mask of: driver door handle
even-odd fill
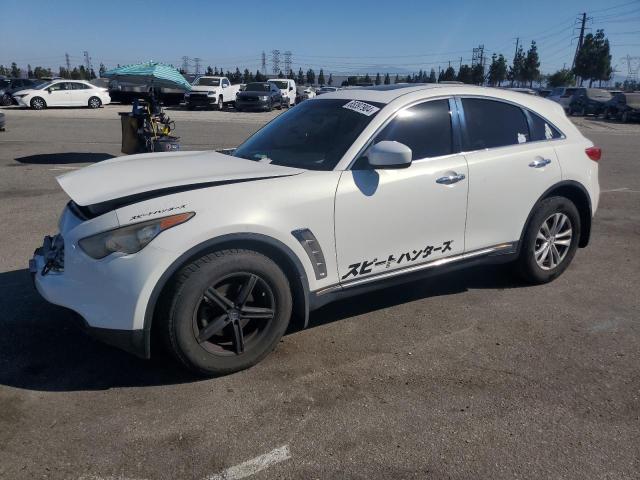
[[[551,159],[538,158],[530,163],[529,162],[529,167],[536,168],[541,168],[551,163]]]
[[[448,185],[453,184],[465,179],[466,178],[464,174],[460,174],[453,172],[451,174],[437,178],[435,183]]]

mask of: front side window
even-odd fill
[[[538,115],[532,112],[528,112],[531,120],[531,140],[536,141],[549,140],[561,138],[562,134],[553,126],[544,119]]]
[[[525,114],[521,108],[511,104],[499,101],[471,98],[462,98],[467,135],[465,149],[470,151],[525,143],[529,138],[529,130]]]
[[[325,100],[306,101],[279,116],[256,133],[236,149],[232,155],[246,159],[310,170],[333,170],[344,154],[384,105],[373,102],[358,102],[359,109],[350,107],[354,102],[347,99],[337,99]]]
[[[451,116],[448,100],[444,99],[425,102],[402,110],[396,116],[375,138],[374,143],[386,140],[406,144],[412,151],[412,160],[435,157],[453,153]]]
[[[68,83],[66,82],[61,82],[53,84],[49,87],[52,91],[61,90],[68,90]]]

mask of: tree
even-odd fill
[[[381,77],[379,73],[377,73],[376,76],[375,81],[375,85],[380,85],[382,82]]]
[[[322,68],[321,67],[318,77],[318,84],[320,85],[324,85],[325,83],[325,78],[324,73]]]
[[[290,79],[295,80],[295,74],[291,68],[288,73],[287,78]]]
[[[296,83],[300,85],[304,85],[305,83],[305,79],[304,74],[301,67],[300,66],[297,76]]]
[[[102,77],[106,71],[106,68],[104,64],[102,63],[100,63],[99,70],[99,76]]]
[[[367,73],[364,78],[363,81],[363,83],[368,84],[372,83],[369,74]]]
[[[27,78],[33,78],[34,74],[30,64],[28,64],[27,67]]]
[[[284,79],[285,77],[284,73],[280,70],[277,77],[280,79]]]
[[[470,66],[466,64],[462,64],[459,69],[456,80],[465,83],[469,84],[472,83],[472,70]]]
[[[451,66],[450,65],[447,69],[441,72],[442,73],[441,78],[438,79],[439,83],[441,81],[452,81],[456,79],[456,74],[455,69]]]
[[[429,76],[427,80],[427,83],[436,83],[437,81],[435,70],[432,68],[430,72]]]
[[[14,62],[12,62],[11,65],[11,69],[10,73],[11,77],[18,78],[20,77],[21,73],[21,69],[16,66],[18,65]]]
[[[590,33],[585,36],[583,44],[577,55],[574,70],[574,74],[580,78],[580,85],[583,79],[589,79],[589,87],[591,87],[594,80],[602,81],[606,81],[610,79],[612,73],[610,49],[609,40],[605,37],[603,29],[598,29],[595,35]]]
[[[387,73],[386,72],[384,79],[384,83],[385,85],[389,85],[391,83],[389,74]]]
[[[540,72],[539,69],[540,65],[539,56],[537,50],[537,46],[535,41],[532,41],[523,63],[522,79],[525,83],[529,81],[529,87],[532,87],[534,81],[538,80],[540,76]]]
[[[399,75],[397,73],[394,80],[394,84],[400,83]]]
[[[252,73],[247,69],[245,68],[243,75],[243,82],[241,83],[248,83],[253,82],[254,78]]]
[[[471,72],[471,80],[473,84],[480,85],[484,84],[485,77],[484,66],[480,63],[478,63],[472,67]]]
[[[507,78],[507,63],[505,57],[501,54],[497,56],[495,53],[492,56],[492,60],[489,69],[488,75],[488,79],[489,85],[494,86],[500,86],[503,81]]]
[[[332,74],[330,73],[327,83],[330,87],[333,83],[333,81]]]
[[[547,86],[553,88],[553,87],[568,86],[574,85],[575,81],[575,77],[573,73],[570,69],[561,69],[550,75],[547,82]]]
[[[520,45],[517,50],[514,58],[512,66],[509,67],[509,72],[507,77],[510,81],[513,88],[515,82],[520,85],[523,78],[522,75],[523,75],[525,58],[522,46]]]
[[[313,85],[315,84],[315,80],[316,78],[314,70],[310,68],[307,72],[306,75],[307,82],[311,85]]]
[[[97,78],[96,74],[93,68],[91,68],[89,74],[89,79],[92,80]]]
[[[254,81],[257,82],[262,82],[266,81],[266,76],[259,71],[261,70],[257,70],[255,76]]]
[[[205,75],[209,76],[213,76],[213,68],[211,66],[207,66],[206,70]]]

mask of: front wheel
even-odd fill
[[[35,97],[31,100],[30,104],[31,108],[35,110],[41,110],[45,108],[46,108],[46,102],[40,97]]]
[[[624,123],[628,123],[629,121],[629,115],[627,111],[626,111],[622,113],[621,118],[621,122]]]
[[[0,99],[0,105],[4,106],[8,106],[12,105],[13,102],[12,101],[11,95],[4,93]]]
[[[284,273],[271,259],[257,252],[248,250],[224,250],[205,255],[183,268],[177,278],[170,293],[170,304],[161,325],[168,348],[184,366],[199,373],[207,375],[224,375],[248,368],[256,364],[273,350],[288,326],[292,309],[292,298],[289,283]]]
[[[523,279],[529,283],[540,284],[549,282],[561,275],[571,262],[577,250],[581,229],[579,213],[573,202],[564,197],[551,197],[542,201],[533,215],[526,229],[519,257],[517,261],[517,269]]]
[[[218,111],[222,111],[224,109],[224,105],[223,98],[221,95],[218,99],[217,105],[217,109]]]

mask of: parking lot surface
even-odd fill
[[[635,479],[640,477],[640,246],[640,126],[586,118],[575,119],[583,133],[604,149],[600,165],[601,201],[589,247],[578,252],[572,266],[555,282],[542,286],[525,286],[514,279],[506,266],[476,268],[335,303],[313,313],[309,330],[292,329],[270,356],[250,370],[217,379],[195,379],[161,358],[146,362],[87,338],[72,326],[69,312],[44,302],[33,289],[25,265],[44,235],[54,233],[59,213],[68,199],[54,180],[57,174],[120,154],[120,125],[117,113],[128,108],[113,105],[96,111],[86,109],[33,111],[6,108],[7,128],[0,138],[0,479],[114,479],[319,478],[514,479],[518,478]],[[278,113],[192,112],[169,110],[185,149],[209,149],[235,146]]]

